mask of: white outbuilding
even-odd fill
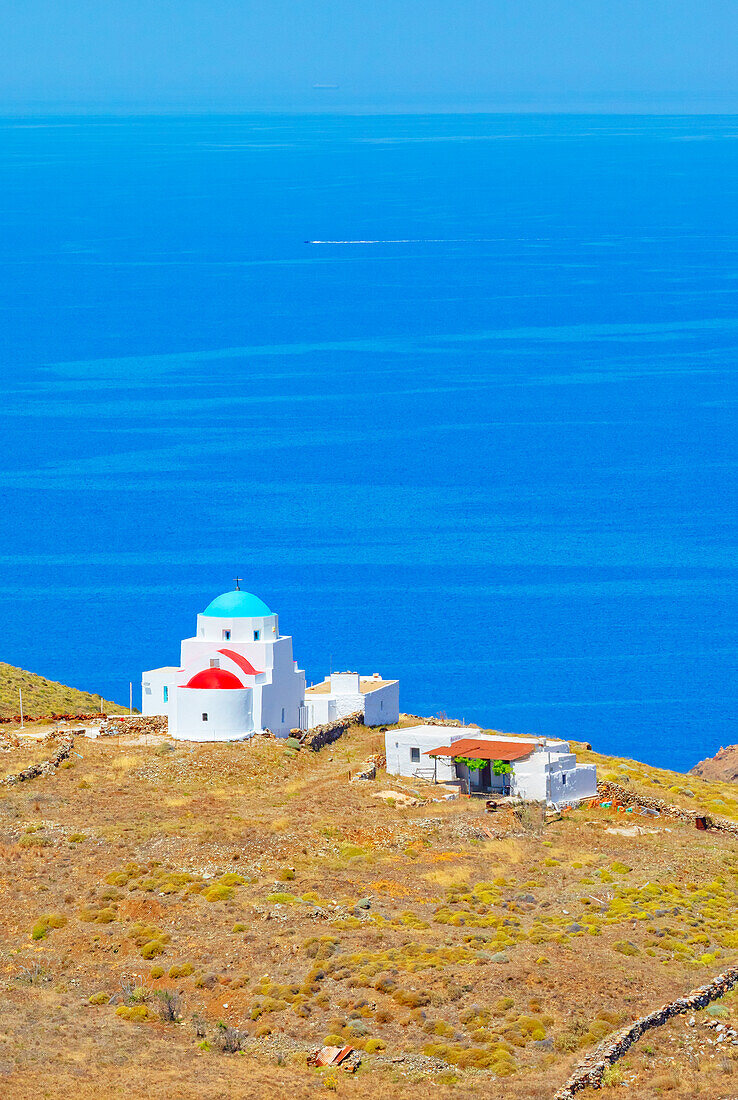
[[[336,672],[328,676],[323,682],[306,688],[305,701],[308,712],[308,728],[335,720],[360,711],[364,713],[364,725],[376,726],[393,724],[399,722],[399,681],[383,679],[379,673],[364,678],[355,672]]]
[[[385,736],[387,771],[392,774],[428,779],[437,782],[454,783],[470,794],[509,795],[528,801],[543,801],[557,805],[572,804],[597,794],[596,766],[577,763],[568,742],[537,737],[511,736],[483,732],[474,727],[419,725],[388,731]]]

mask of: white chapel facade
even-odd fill
[[[144,672],[142,679],[142,715],[166,715],[170,734],[176,738],[201,741],[238,739],[266,729],[278,736],[287,737],[291,728],[305,728],[305,673],[294,662],[291,637],[279,635],[278,616],[258,597],[237,588],[217,597],[197,617],[196,636],[182,640],[179,666],[168,666]]]
[[[280,635],[278,618],[259,597],[237,588],[217,596],[197,618],[196,635],[181,641],[179,666],[165,666],[142,673],[142,715],[166,715],[169,733],[178,740],[219,741],[243,739],[267,730],[279,737],[287,737],[293,729],[305,730],[351,713],[363,711],[366,725],[393,724],[399,720],[399,684],[379,676],[361,677],[357,673],[333,674],[320,684],[306,690],[305,673],[293,658],[292,637]]]

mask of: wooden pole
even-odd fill
[[[129,682],[129,714],[132,715],[132,682]]]
[[[24,727],[23,703],[22,698],[22,690],[19,686],[19,697],[20,709],[21,729],[25,728]]]

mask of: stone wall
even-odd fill
[[[33,779],[39,776],[51,774],[61,763],[69,757],[73,746],[73,737],[68,737],[61,742],[56,752],[46,760],[30,765],[20,772],[0,780],[0,785],[12,785]]]
[[[363,712],[356,712],[331,722],[317,726],[307,732],[301,740],[301,745],[314,751],[318,751],[324,746],[337,740],[352,726],[362,724],[364,719]]]
[[[683,997],[668,1003],[651,1013],[638,1019],[598,1046],[576,1069],[565,1085],[555,1095],[554,1100],[572,1100],[576,1093],[586,1088],[600,1088],[607,1068],[617,1062],[646,1031],[662,1025],[675,1016],[705,1008],[710,1002],[720,998],[738,984],[738,964],[716,976],[711,983],[697,988]]]
[[[25,715],[23,721],[25,725],[36,723],[42,723],[66,721],[82,722],[89,725],[104,718],[100,711],[89,713],[59,713],[53,712],[43,715]],[[21,724],[21,716],[18,714],[14,716],[0,716],[0,724]]]
[[[411,720],[424,725],[446,726],[460,728],[471,728],[482,729],[475,723],[465,723],[460,720],[441,717],[430,717],[401,713],[399,716],[400,720]]]
[[[100,736],[112,736],[120,734],[129,735],[166,735],[168,730],[168,720],[166,716],[159,715],[145,717],[138,714],[132,715],[117,715],[109,716],[100,727]]]
[[[601,800],[613,800],[623,805],[658,811],[660,815],[687,822],[694,825],[696,818],[706,816],[695,810],[690,810],[670,804],[656,797],[636,793],[619,784],[601,780],[597,785],[598,795]],[[707,821],[708,827],[713,830],[725,832],[738,836],[738,823],[722,818],[709,817]]]

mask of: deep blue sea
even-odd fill
[[[310,680],[345,667],[401,678],[401,708],[426,715],[442,712],[501,729],[590,740],[596,748],[682,769],[738,738],[736,692],[736,359],[738,348],[738,117],[404,116],[5,120],[0,126],[1,421],[0,659],[124,702],[143,669],[178,661],[178,640],[194,632],[195,615],[237,575],[274,608]]]

